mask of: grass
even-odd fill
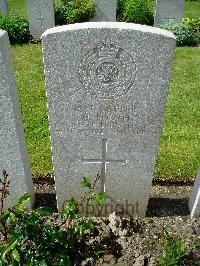
[[[26,0],[8,0],[9,13],[12,15],[19,15],[27,18],[28,14],[27,16],[27,9]],[[54,0],[55,2],[57,1],[55,0]]]
[[[190,179],[195,176],[200,160],[200,100],[199,74],[200,72],[200,57],[199,48],[177,48],[174,62],[172,79],[165,118],[164,128],[163,132],[155,170],[155,177],[162,177],[167,179],[174,177],[182,180],[186,179]],[[12,48],[16,72],[17,86],[19,91],[21,107],[26,138],[32,171],[33,175],[43,175],[48,173],[52,174],[52,167],[49,135],[47,113],[47,104],[46,100],[43,70],[41,44],[29,44],[31,45],[13,46]]]
[[[185,0],[184,13],[184,17],[187,18],[199,18],[200,16],[200,2],[186,2]]]
[[[9,13],[13,15],[19,15],[25,17],[27,17],[27,13],[26,0],[8,0]]]
[[[52,173],[52,168],[49,133],[48,127],[47,106],[45,91],[42,57],[41,45],[37,44],[32,44],[28,45],[18,46],[13,46],[12,48],[16,73],[17,86],[19,91],[20,99],[20,104],[22,112],[23,119],[23,123],[25,131],[26,141],[30,160],[32,172],[34,175]]]
[[[200,100],[200,80],[199,76],[200,70],[200,57],[199,48],[188,48],[185,47],[181,48],[177,48],[173,68],[173,72],[165,118],[164,128],[157,160],[157,163],[154,175],[156,177],[161,177],[166,178],[175,177],[181,179],[187,179],[191,177],[195,177],[197,169],[200,163]]]

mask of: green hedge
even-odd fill
[[[87,21],[95,15],[95,3],[91,0],[57,0],[55,6],[55,16],[57,25],[67,24],[79,22],[83,22]],[[153,10],[154,0],[117,0],[117,20],[122,21],[136,23],[149,25],[153,25],[154,21],[153,14]]]
[[[30,40],[29,27],[28,21],[24,18],[19,16],[12,16],[8,17],[2,16],[0,13],[0,28],[8,32],[9,37],[10,41],[12,44],[19,43],[25,43],[29,41]]]
[[[134,23],[144,24],[148,25],[152,25],[154,24],[153,9],[153,1],[151,0],[118,0],[117,19],[118,21],[122,21]]]
[[[162,25],[159,27],[167,30],[173,32],[173,33],[176,37],[176,42],[177,46],[194,46],[198,45],[198,41],[199,41],[197,36],[192,32],[189,29],[185,24],[181,23],[171,23],[163,25]]]
[[[85,22],[90,20],[90,18],[94,17],[95,13],[95,3],[91,0],[58,0],[55,5],[55,16],[56,24],[59,25],[75,23],[81,22]]]
[[[195,19],[185,18],[184,17],[183,22],[188,28],[191,32],[193,32],[200,33],[200,18]]]

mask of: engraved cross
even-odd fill
[[[36,19],[39,21],[40,21],[41,25],[41,31],[43,28],[43,22],[45,19],[43,17],[41,12],[39,12],[40,14],[40,18]]]
[[[167,21],[169,23],[174,21],[174,18],[171,17],[171,13],[169,9],[169,12],[167,18],[165,18]]]
[[[107,139],[103,139],[102,142],[102,158],[100,159],[86,159],[82,158],[82,162],[85,163],[94,163],[101,164],[101,191],[104,192],[105,192],[105,185],[106,171],[106,167],[108,163],[117,163],[126,164],[127,162],[127,160],[121,160],[109,159],[107,156]]]

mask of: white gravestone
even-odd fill
[[[195,215],[199,215],[200,213],[200,169],[199,169],[196,179],[196,180],[194,184],[192,192],[190,196],[189,203],[189,207],[191,215],[192,218]]]
[[[117,1],[117,0],[94,0],[94,1],[96,5],[96,10],[95,17],[90,20],[98,22],[102,21],[113,22],[111,21],[115,22],[116,20]]]
[[[154,20],[154,25],[157,26],[164,24],[171,23],[182,22],[184,6],[184,0],[157,0],[156,8],[156,12]]]
[[[0,0],[0,14],[4,15],[5,16],[9,15],[8,14],[8,9],[7,0]]]
[[[105,208],[100,212],[101,216],[111,211],[122,212],[131,215],[145,215],[151,188],[153,173],[162,125],[171,68],[172,56],[175,44],[175,38],[173,34],[164,30],[128,23],[102,23],[88,23],[69,25],[48,30],[42,35],[48,102],[49,116],[58,206],[60,210],[65,202],[72,196],[77,197],[81,196],[80,182],[83,176],[93,177],[98,171],[101,176],[100,189],[106,192],[108,197]]]
[[[32,203],[34,199],[33,186],[28,157],[25,144],[24,132],[23,131],[21,115],[18,103],[18,98],[15,81],[12,68],[11,51],[7,33],[6,31],[0,30],[0,177],[2,180],[2,171],[4,170],[8,173],[8,178],[10,181],[10,186],[9,188],[10,194],[5,202],[5,207],[10,207],[17,203],[17,200],[27,191],[32,197]]]
[[[46,30],[55,26],[54,7],[53,0],[27,0],[28,11],[29,27],[31,35],[35,38],[40,38],[41,36]]]

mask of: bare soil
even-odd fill
[[[74,265],[120,265],[124,266],[128,265],[143,266],[152,266],[157,265],[158,258],[163,248],[163,226],[171,234],[175,234],[185,240],[186,246],[190,247],[197,243],[200,243],[200,216],[191,219],[189,214],[188,205],[188,200],[192,187],[191,185],[170,183],[157,182],[152,187],[146,218],[122,218],[113,213],[109,217],[101,218],[93,217],[84,219],[90,219],[95,225],[94,229],[90,232],[86,232],[85,239],[79,246],[74,254]],[[35,181],[36,199],[36,207],[45,206],[52,207],[56,212],[56,198],[54,184],[52,177]],[[200,246],[197,246],[187,255],[182,265],[191,266],[200,265]],[[91,250],[88,248],[92,246],[95,248],[96,259],[91,254]]]

